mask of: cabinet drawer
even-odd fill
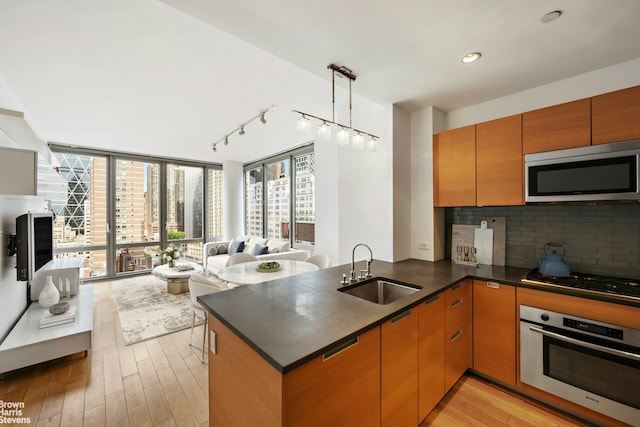
[[[457,284],[445,291],[445,335],[451,335],[464,326],[471,323],[471,305],[470,280]]]
[[[471,327],[465,326],[451,334],[445,335],[445,394],[471,365]]]

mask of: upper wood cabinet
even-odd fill
[[[516,291],[514,286],[489,281],[473,280],[473,369],[483,374],[515,387],[516,383],[516,327],[517,323],[516,302]]]
[[[586,146],[591,145],[591,98],[571,102],[523,113],[523,153],[526,154]]]
[[[477,178],[477,206],[485,206],[520,205],[524,204],[524,182],[522,144],[522,115],[516,115],[476,125],[476,156]]]
[[[592,98],[592,144],[602,144],[622,141],[640,138],[640,86],[633,87],[597,96]]]
[[[442,132],[434,140],[434,153],[437,153],[436,164],[434,171],[437,175],[437,187],[435,187],[437,206],[476,206],[476,169],[475,146],[475,125],[465,127]]]

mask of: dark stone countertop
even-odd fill
[[[337,345],[383,322],[406,309],[416,305],[433,295],[468,277],[519,285],[521,279],[529,270],[524,268],[489,266],[468,267],[455,264],[449,260],[434,262],[418,260],[407,260],[395,263],[373,260],[371,271],[374,277],[383,277],[424,287],[420,291],[387,305],[379,305],[338,291],[343,274],[349,274],[350,263],[330,268],[198,297],[202,305],[281,372],[285,373],[311,360]],[[356,263],[356,269],[364,268],[363,261]]]

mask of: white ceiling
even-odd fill
[[[640,0],[395,0],[318,0],[224,1],[194,0],[0,0],[0,76],[19,101],[39,135],[47,141],[121,151],[220,162],[230,160],[251,161],[306,142],[295,133],[293,108],[331,118],[331,72],[325,67],[331,63],[347,66],[358,76],[353,85],[355,111],[359,96],[380,104],[397,104],[409,112],[431,105],[448,111],[640,57]],[[279,106],[267,114],[268,124],[251,123],[245,136],[232,135],[230,144],[213,153],[210,145],[271,104]],[[470,65],[461,64],[460,57],[474,50],[484,54],[480,61]],[[552,10],[564,11],[560,19],[543,25],[539,17]]]

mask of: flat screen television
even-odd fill
[[[16,218],[16,253],[17,281],[31,281],[38,272],[45,269],[46,266],[53,261],[53,212],[30,212]]]

